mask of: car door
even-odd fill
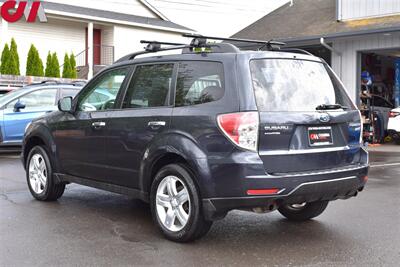
[[[121,104],[121,109],[110,112],[107,123],[108,127],[107,152],[107,159],[109,166],[109,183],[117,184],[134,188],[138,188],[138,173],[147,148],[153,144],[163,139],[163,135],[167,132],[170,125],[170,117],[172,113],[172,108],[170,105],[171,89],[174,85],[173,79],[174,63],[156,64],[138,65],[135,69],[125,95]]]
[[[22,142],[23,137],[27,124],[33,120],[33,119],[52,111],[56,110],[56,102],[57,88],[47,88],[45,89],[40,89],[30,92],[15,99],[8,103],[3,111],[4,117],[3,116],[4,124],[4,142],[17,143]],[[17,103],[19,104],[21,108],[15,108]]]
[[[106,179],[106,174],[107,164],[105,152],[107,124],[106,126],[106,119],[108,110],[113,108],[119,91],[124,86],[124,82],[130,70],[130,67],[122,67],[107,71],[101,74],[87,85],[77,96],[74,100],[74,112],[70,113],[64,113],[63,117],[56,127],[55,138],[59,160],[62,166],[62,171],[66,174],[84,178],[102,181]],[[99,98],[100,91],[103,97]]]

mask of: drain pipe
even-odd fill
[[[336,50],[331,46],[326,43],[324,38],[322,36],[320,39],[320,44],[327,49],[338,56],[339,56],[339,75],[341,79],[343,78],[342,75],[342,53]]]

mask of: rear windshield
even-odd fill
[[[260,59],[251,61],[250,65],[252,76],[252,80],[258,108],[262,111],[315,111],[317,107],[324,104],[329,105],[338,104],[349,109],[354,109],[353,104],[345,92],[343,87],[329,68],[322,63],[312,61],[289,59]]]

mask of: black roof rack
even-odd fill
[[[267,41],[233,38],[218,37],[198,35],[194,34],[184,34],[181,36],[186,37],[193,38],[190,44],[177,43],[167,42],[153,41],[141,40],[140,43],[147,44],[143,51],[140,51],[129,54],[117,60],[115,63],[118,63],[126,61],[131,60],[140,55],[165,51],[177,50],[182,49],[182,53],[184,54],[196,52],[211,52],[212,48],[214,50],[212,52],[227,53],[231,52],[232,53],[239,52],[240,46],[236,43],[250,43],[257,46],[258,51],[264,49],[270,50],[274,50],[278,47],[285,45],[285,43],[275,41],[271,40]],[[227,43],[209,43],[208,40],[217,40],[224,41]],[[167,47],[162,47],[163,45],[167,45]]]
[[[71,85],[76,86],[83,85],[87,83],[87,81],[83,80],[74,80],[70,82],[65,82],[57,80],[53,80],[49,79],[50,80],[45,80],[37,82],[32,83],[27,86],[35,86],[47,84],[63,85],[63,84],[67,85]]]
[[[192,34],[183,34],[184,37],[194,38],[192,42],[197,39],[207,43],[207,40],[215,40],[226,41],[226,42],[235,44],[240,43],[248,43],[261,45],[257,48],[260,50],[264,48],[271,50],[273,49],[273,46],[281,46],[285,45],[285,43],[272,40],[267,40],[269,41],[263,40],[242,39],[240,38],[227,38],[223,37],[207,36]]]
[[[136,56],[145,54],[158,52],[162,51],[166,51],[182,49],[191,47],[190,45],[182,44],[169,43],[165,42],[151,41],[141,40],[140,43],[144,43],[148,45],[144,49],[144,51],[140,51],[129,54],[117,60],[115,63],[117,63],[134,59]],[[173,45],[162,49],[161,45],[170,45],[173,44]]]

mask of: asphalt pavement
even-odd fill
[[[265,214],[257,214],[241,211],[233,211],[223,220],[215,222],[209,234],[202,239],[188,244],[178,244],[165,240],[159,233],[153,224],[148,206],[131,198],[78,185],[68,185],[63,197],[56,202],[49,203],[36,201],[32,198],[27,188],[24,171],[17,154],[0,154],[0,266],[168,266],[366,266],[399,266],[400,258],[400,146],[386,146],[371,149],[371,168],[366,189],[355,198],[331,202],[323,214],[312,221],[301,223],[293,223],[286,220],[277,212]]]

